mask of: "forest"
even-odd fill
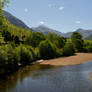
[[[43,33],[39,32],[35,32],[32,29],[28,30],[17,27],[12,24],[5,18],[3,14],[3,10],[4,6],[6,6],[8,2],[7,0],[0,0],[0,69],[0,74],[2,74],[4,72],[11,72],[11,70],[15,70],[20,65],[22,66],[27,65],[42,59],[44,60],[51,59],[55,58],[68,56],[75,55],[75,53],[82,52],[88,53],[92,53],[92,41],[86,40],[84,40],[81,34],[77,32],[73,32],[72,36],[69,38],[65,38],[60,36],[53,33],[49,33],[48,35],[44,35]]]

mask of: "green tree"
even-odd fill
[[[19,44],[20,43],[19,38],[18,36],[15,36],[14,39],[15,44]]]
[[[42,33],[38,32],[31,32],[31,34],[26,38],[25,43],[32,46],[33,47],[37,47],[41,41],[45,40],[45,37]]]
[[[33,60],[32,53],[25,47],[21,45],[22,46],[20,46],[17,48],[19,52],[20,59],[20,63],[23,65],[29,64],[33,62]]]
[[[82,35],[78,32],[73,32],[71,38],[73,40],[77,39],[81,39],[82,41]]]
[[[83,46],[84,42],[82,38],[82,35],[81,34],[77,32],[73,32],[72,37],[71,35],[72,42],[74,45],[77,51],[79,52],[83,51]]]
[[[66,43],[63,49],[63,55],[65,56],[69,56],[74,55],[75,51],[74,46],[72,43]]]
[[[42,41],[39,45],[39,47],[38,47],[41,59],[46,59],[55,58],[56,56],[56,48],[50,41],[46,40],[44,41]]]
[[[90,45],[86,47],[87,52],[88,52],[92,53],[92,45]]]
[[[4,46],[0,46],[0,66],[5,66],[8,64],[7,60],[8,62],[7,50],[8,49]]]
[[[3,38],[4,36],[4,41],[11,41],[12,39],[11,33],[9,31],[3,30],[2,33]]]
[[[51,33],[49,33],[47,37],[48,37],[48,38],[52,43],[56,45],[57,48],[63,48],[65,44],[66,40],[65,38],[55,34]]]

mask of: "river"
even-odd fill
[[[32,66],[26,66],[21,68],[16,72],[10,75],[6,78],[0,79],[0,92],[92,92],[92,62],[87,62],[89,63],[79,64],[81,65],[70,66],[60,67],[56,67],[48,65],[42,65],[36,64]]]

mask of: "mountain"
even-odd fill
[[[47,27],[43,25],[39,25],[41,26],[31,28],[36,32],[41,32],[45,34],[46,35],[49,33],[55,33],[55,34],[64,36],[64,34],[60,32]]]
[[[86,38],[90,36],[91,34],[92,36],[92,30],[89,30],[79,29],[75,31],[78,32],[83,35],[83,38]]]
[[[42,32],[46,35],[51,32],[52,33],[54,33],[61,36],[69,38],[67,37],[70,37],[72,34],[72,32],[63,33],[56,30],[51,29],[43,25],[39,25],[41,26],[31,28],[36,32]],[[78,29],[74,32],[80,32],[78,33],[82,34],[83,38],[87,38],[88,36],[92,35],[92,30],[86,30],[82,29]]]
[[[84,39],[88,40],[91,40],[92,42],[92,35],[89,36]]]
[[[84,37],[82,38],[86,38],[90,36],[91,34],[92,36],[92,30],[87,30],[79,28],[80,29],[78,29],[74,32],[78,32]],[[70,37],[72,34],[72,32],[67,32],[69,33],[65,33],[64,36],[66,37]]]
[[[30,29],[26,24],[19,19],[14,16],[8,12],[6,11],[4,11],[4,15],[9,22],[14,25],[18,27],[27,29],[28,31]]]

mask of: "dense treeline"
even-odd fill
[[[45,35],[42,33],[38,32],[34,32],[32,29],[28,30],[19,28],[9,23],[9,21],[5,19],[4,15],[3,17],[3,11],[1,7],[0,10],[0,15],[1,13],[0,20],[0,67],[4,67],[7,71],[11,70],[19,66],[20,65],[25,65],[30,64],[35,61],[41,59],[50,59],[60,57],[73,55],[77,52],[92,52],[92,43],[91,41],[83,40],[81,34],[77,32],[74,32],[71,37],[71,38],[68,39],[52,33],[47,34],[49,35]],[[8,0],[4,0],[6,1]],[[3,73],[3,70],[2,71]]]

